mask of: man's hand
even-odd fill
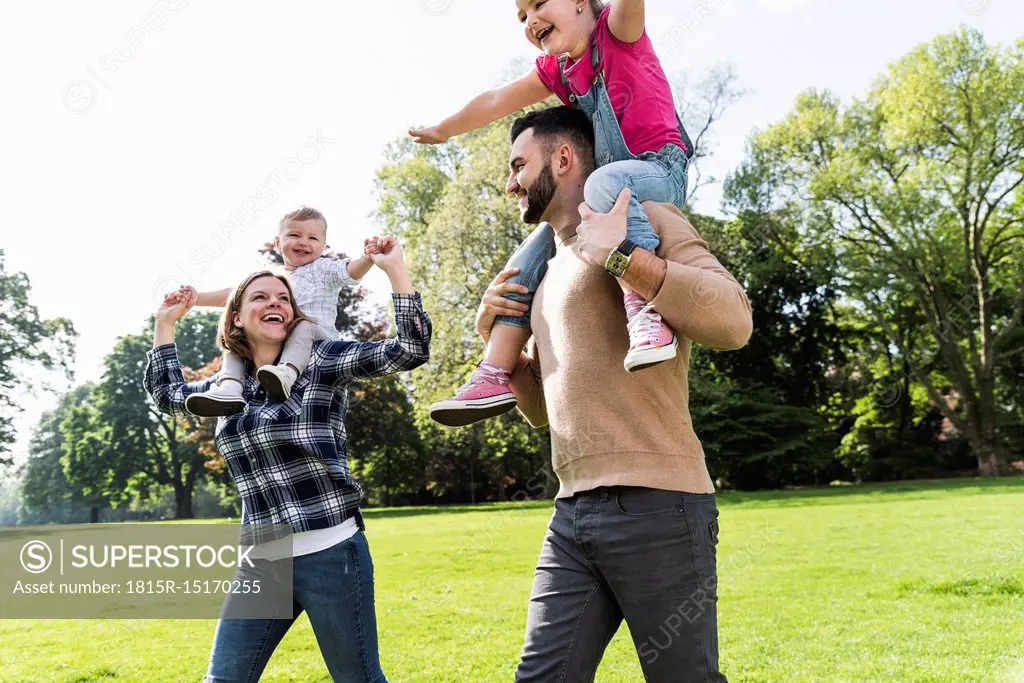
[[[505,298],[505,294],[513,292],[525,294],[529,293],[529,289],[522,285],[506,282],[508,278],[519,273],[519,268],[510,268],[500,272],[489,285],[483,296],[476,316],[475,327],[484,342],[488,342],[495,319],[498,315],[517,316],[525,314],[529,309],[528,305]]]
[[[441,144],[448,141],[449,137],[440,132],[439,126],[432,126],[424,129],[409,129],[408,134],[414,138],[414,141],[418,144]]]
[[[630,189],[624,189],[619,195],[615,204],[610,212],[605,214],[595,212],[585,203],[580,203],[579,210],[582,220],[577,229],[577,239],[573,247],[574,252],[584,261],[604,268],[609,254],[626,239],[627,229],[627,209],[632,195]]]

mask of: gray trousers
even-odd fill
[[[578,683],[593,681],[605,648],[625,618],[634,642],[646,680],[658,683],[726,682],[718,667],[716,546],[718,535],[718,512],[713,494],[694,494],[634,487],[607,487],[557,500],[536,570],[528,614],[525,644],[515,680],[521,683]]]
[[[310,360],[313,345],[315,341],[326,338],[326,336],[315,323],[303,319],[294,328],[286,339],[278,364],[291,364],[297,371],[297,376],[301,376],[307,367]],[[234,379],[244,386],[245,366],[245,360],[229,350],[224,350],[222,368],[218,382],[228,379]]]

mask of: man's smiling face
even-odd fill
[[[512,146],[509,163],[510,173],[506,188],[508,193],[518,198],[521,218],[525,224],[536,224],[542,221],[557,189],[551,166],[551,160],[547,145],[535,135],[533,129],[527,129],[518,136]]]

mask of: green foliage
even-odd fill
[[[727,197],[736,209],[792,218],[807,249],[817,251],[832,243],[839,260],[843,294],[877,324],[880,345],[902,349],[909,359],[907,369],[935,407],[970,441],[982,472],[1003,471],[1005,440],[999,435],[998,382],[1024,311],[1024,221],[1020,212],[1024,168],[1024,42],[1008,47],[987,46],[979,33],[965,29],[930,41],[893,64],[864,98],[845,107],[829,92],[810,91],[800,96],[789,116],[753,137],[747,159],[727,184]]]
[[[443,500],[504,499],[506,487],[539,472],[543,466],[541,454],[546,453],[547,430],[533,430],[515,413],[463,429],[440,429],[425,414],[429,404],[448,397],[465,381],[482,358],[483,347],[474,329],[475,312],[483,291],[532,228],[521,223],[516,206],[504,192],[511,117],[439,147],[413,145],[403,140],[388,147],[386,163],[377,171],[378,220],[403,239],[413,274],[435,326],[430,364],[412,373],[418,429],[428,451],[428,489]]]
[[[96,518],[99,508],[109,507],[112,501],[101,491],[96,493],[89,487],[72,485],[65,474],[65,432],[62,427],[65,423],[72,427],[81,422],[72,416],[86,410],[95,388],[94,384],[83,384],[63,396],[54,410],[44,413],[29,442],[29,457],[22,469],[21,491],[22,505],[17,518],[20,523],[38,523],[54,521],[67,523],[88,521],[89,517],[82,517],[83,510],[92,509],[92,517]]]
[[[60,370],[70,380],[74,355],[74,339],[76,335],[71,321],[63,318],[45,319],[41,317],[37,308],[29,299],[31,287],[28,277],[23,273],[8,273],[5,267],[4,251],[0,248],[0,466],[11,464],[10,447],[16,437],[12,419],[22,411],[20,397],[26,396],[33,388],[30,371],[34,367],[49,371]]]
[[[64,437],[65,469],[69,482],[85,495],[105,497],[117,505],[134,496],[146,498],[168,488],[173,489],[178,503],[177,517],[192,517],[191,496],[197,481],[204,476],[206,457],[188,436],[199,425],[191,420],[179,421],[158,411],[146,392],[142,382],[152,338],[148,331],[119,338],[104,362],[104,375],[86,402],[72,409],[60,426]],[[183,367],[202,367],[220,353],[214,344],[218,315],[214,313],[192,313],[177,326],[176,343]]]

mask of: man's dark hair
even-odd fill
[[[512,144],[526,130],[532,129],[535,136],[544,141],[546,150],[551,150],[555,144],[567,141],[579,152],[586,176],[594,169],[594,129],[589,119],[581,110],[567,106],[558,106],[530,112],[516,120],[512,125],[511,138]]]

